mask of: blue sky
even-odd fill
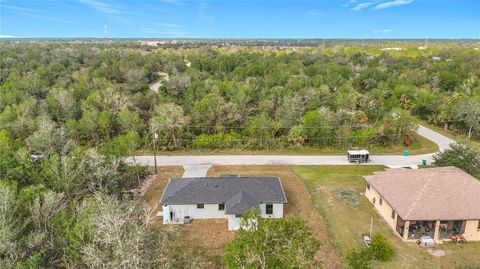
[[[109,38],[122,37],[141,38],[145,37],[170,38],[192,37],[196,38],[382,38],[480,38],[480,0],[463,1],[459,0],[387,0],[301,1],[245,0],[241,1],[223,0],[120,0],[0,0],[0,37],[103,37],[106,24]]]

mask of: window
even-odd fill
[[[197,204],[197,209],[203,209],[204,208],[204,204]]]
[[[273,205],[271,204],[266,204],[266,214],[273,214]]]
[[[375,196],[372,200],[373,204],[375,204],[376,200]]]
[[[392,210],[391,218],[394,219],[395,219],[395,212],[396,211]]]
[[[370,189],[370,185],[368,183],[366,186],[369,191]]]
[[[480,220],[479,220],[477,229],[480,230]]]
[[[218,205],[218,209],[219,211],[223,211],[225,209],[225,205],[226,204],[222,203]]]
[[[381,206],[383,201],[382,198],[379,198],[379,203]]]

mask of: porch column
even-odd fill
[[[410,221],[408,220],[406,220],[404,224],[403,238],[401,238],[405,241],[408,240],[409,229]]]
[[[437,220],[435,224],[434,239],[433,237],[434,241],[439,241],[439,237],[440,225],[440,220]]]

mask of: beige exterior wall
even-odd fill
[[[465,227],[465,231],[464,235],[466,240],[469,241],[480,241],[480,237],[479,222],[480,220],[467,220],[466,223]]]
[[[380,214],[388,224],[395,232],[397,234],[396,230],[397,218],[398,217],[396,213],[394,218],[391,217],[392,213],[392,208],[388,202],[384,200],[376,190],[372,187],[371,186],[369,190],[366,184],[365,195],[370,202],[374,205],[374,207]],[[373,198],[375,198],[375,204],[373,204]],[[380,206],[380,199],[382,199],[382,203]]]
[[[365,196],[387,223],[395,232],[396,235],[399,235],[396,231],[396,225],[398,216],[395,212],[395,217],[393,220],[391,217],[392,212],[392,208],[380,195],[371,185],[369,190],[366,184],[365,192]],[[464,236],[467,241],[480,241],[480,233],[479,224],[480,220],[466,220]],[[440,221],[436,221],[436,234],[435,238],[438,238],[438,232]],[[404,235],[403,240],[407,241],[408,227],[405,234]],[[406,221],[405,225],[407,228],[409,225],[409,221]],[[380,198],[382,198],[382,205],[380,205]],[[373,198],[375,198],[375,204],[373,204]]]

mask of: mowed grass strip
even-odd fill
[[[408,244],[401,241],[392,230],[377,213],[363,194],[365,186],[362,176],[371,174],[376,171],[381,171],[386,168],[382,166],[366,166],[358,165],[356,166],[297,166],[294,171],[302,178],[311,195],[314,205],[324,219],[330,236],[337,251],[342,258],[350,251],[359,247],[364,247],[361,237],[361,233],[368,233],[370,225],[370,220],[373,216],[373,232],[381,232],[394,247],[395,253],[391,262],[374,264],[374,268],[456,268],[462,265],[480,265],[480,242],[470,242],[465,245],[459,246],[449,243],[436,247],[447,252],[445,257],[433,257],[424,249],[414,244]]]

